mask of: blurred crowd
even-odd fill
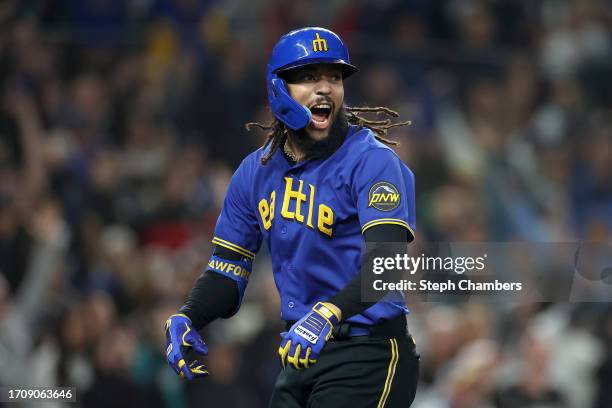
[[[417,176],[417,237],[423,241],[612,242],[612,4],[607,0],[480,0],[286,1],[140,0],[5,0],[0,3],[0,386],[75,386],[81,406],[265,407],[279,368],[276,353],[282,329],[279,306],[266,249],[261,249],[242,310],[232,320],[216,322],[202,331],[210,348],[208,380],[184,383],[165,363],[163,329],[164,319],[176,310],[205,266],[211,251],[210,239],[229,179],[244,156],[262,144],[265,135],[243,129],[246,121],[270,121],[265,92],[265,66],[273,43],[290,29],[311,25],[330,27],[345,39],[360,73],[345,82],[348,106],[389,106],[414,123],[389,134],[401,143],[396,150]],[[612,308],[609,303],[544,303],[498,306],[471,304],[422,303],[413,305],[409,325],[421,354],[421,382],[415,408],[612,407]]]

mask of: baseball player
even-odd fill
[[[387,144],[394,143],[384,138],[389,128],[407,123],[391,124],[391,120],[367,120],[359,115],[365,111],[383,113],[396,118],[397,113],[387,108],[352,108],[344,106],[344,80],[358,71],[350,62],[347,47],[335,33],[322,28],[303,28],[284,35],[274,47],[267,69],[268,100],[275,119],[270,125],[250,123],[269,132],[264,146],[246,157],[232,177],[212,241],[215,247],[207,269],[197,281],[184,306],[166,321],[167,357],[170,367],[189,380],[209,374],[201,359],[189,360],[185,353],[191,349],[204,357],[209,350],[197,331],[214,320],[232,316],[240,307],[251,272],[252,262],[262,243],[266,241],[271,255],[275,282],[281,298],[281,316],[287,326],[278,350],[283,369],[276,383],[270,404],[272,408],[323,407],[409,407],[415,395],[418,372],[418,358],[413,341],[407,332],[405,303],[394,301],[362,302],[360,282],[365,243],[410,241],[414,238],[415,220],[414,175]]]

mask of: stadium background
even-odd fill
[[[242,158],[262,143],[262,134],[244,132],[244,122],[268,119],[263,71],[272,45],[282,33],[301,26],[320,25],[336,30],[347,42],[360,73],[345,83],[349,105],[391,106],[414,124],[390,134],[402,144],[396,150],[417,176],[418,238],[424,241],[612,241],[612,7],[607,0],[555,1],[316,1],[76,0],[1,1],[0,11],[0,384],[77,386],[82,406],[265,407],[279,365],[275,354],[280,338],[279,306],[265,249],[259,256],[243,309],[230,322],[217,322],[203,333],[212,350],[207,360],[212,377],[187,385],[167,367],[163,352],[163,320],[179,306],[209,257],[211,233],[231,174]],[[408,320],[423,358],[417,408],[537,406],[516,401],[529,396],[542,407],[612,407],[612,310],[609,303],[526,304],[502,310],[474,303],[459,305],[426,303],[416,307]]]

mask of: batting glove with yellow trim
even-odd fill
[[[332,330],[339,322],[341,317],[337,308],[329,303],[319,302],[313,306],[311,311],[293,325],[287,333],[285,333],[278,352],[280,357],[283,368],[290,364],[297,369],[307,368],[316,362],[320,353],[332,334]]]
[[[180,376],[189,380],[200,377],[204,377],[209,375],[207,368],[199,360],[187,361],[185,357],[189,349],[193,349],[197,354],[204,356],[208,355],[208,348],[197,331],[193,329],[191,320],[185,314],[175,314],[168,318],[165,325],[166,345],[166,354],[168,363],[174,370]]]

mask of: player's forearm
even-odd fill
[[[381,299],[386,294],[383,292],[376,292],[381,296],[373,302],[363,302],[361,299],[361,282],[363,271],[363,267],[356,276],[339,292],[327,301],[339,309],[343,320],[361,313]],[[408,232],[404,227],[390,224],[384,224],[370,228],[365,232],[364,237],[369,246],[373,246],[363,259],[379,256],[387,256],[388,249],[384,242],[406,242],[411,238]],[[381,245],[370,245],[377,243]]]
[[[238,292],[234,281],[216,273],[211,271],[206,271],[196,282],[180,311],[190,318],[195,329],[199,330],[216,319],[229,316],[236,307],[238,300]]]
[[[231,316],[237,308],[237,304],[239,301],[239,293],[236,282],[213,271],[207,270],[199,277],[186,300],[180,311],[190,318],[195,329],[199,330],[216,319]],[[217,256],[230,260],[240,256],[231,251],[221,247],[217,247],[214,252]]]

